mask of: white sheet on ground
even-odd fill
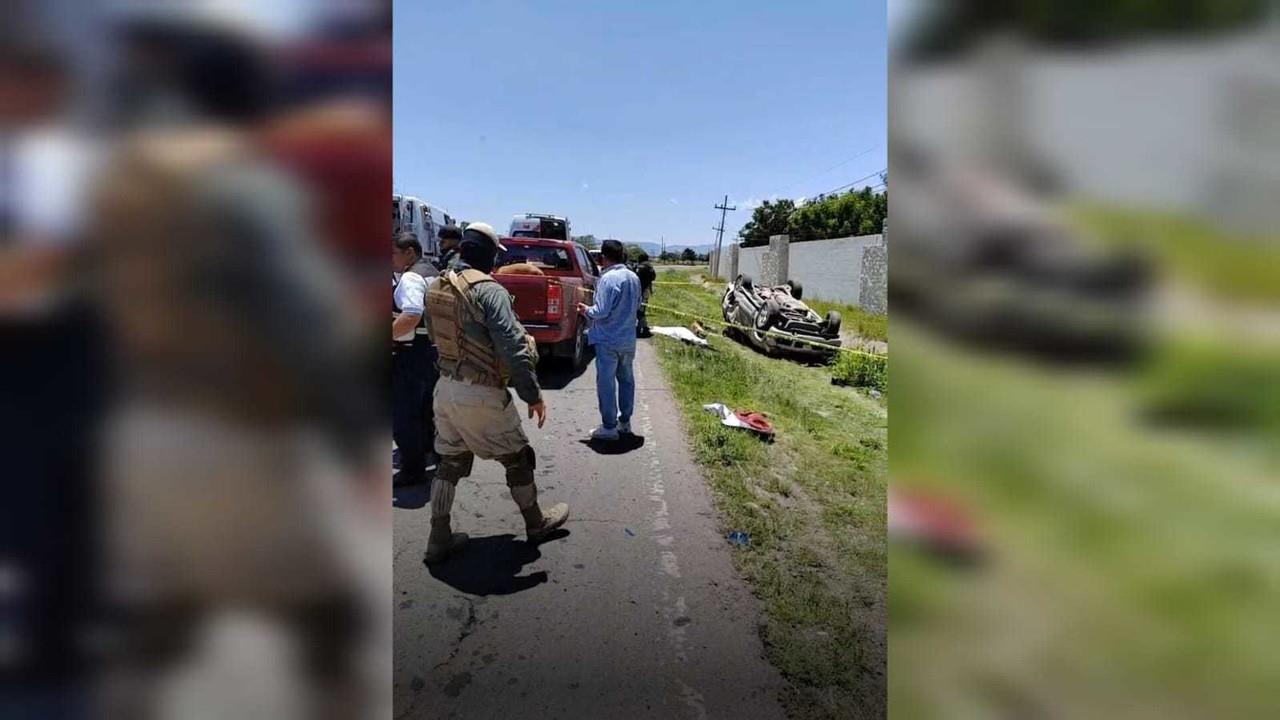
[[[650,328],[653,333],[664,335],[697,345],[705,347],[709,345],[708,341],[699,337],[686,327],[679,326],[673,327],[666,327],[654,326]]]
[[[721,419],[721,424],[732,427],[748,429],[752,429],[747,423],[742,420],[727,406],[721,403],[703,404],[703,409],[710,413],[718,415]]]

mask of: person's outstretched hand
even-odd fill
[[[542,428],[544,424],[546,416],[546,406],[545,401],[541,401],[528,405],[528,417],[532,419],[536,416],[538,428]]]

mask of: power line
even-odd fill
[[[803,180],[792,183],[780,189],[779,194],[783,193],[792,188],[798,185],[821,176],[829,172],[845,165],[867,154],[880,145],[876,144],[818,173],[808,177]]]
[[[853,186],[887,171],[887,167],[869,174],[856,180],[836,188],[820,194],[820,196],[830,195],[839,191]]]

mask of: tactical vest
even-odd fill
[[[427,262],[420,259],[406,271],[416,273],[423,277],[426,282],[429,286],[436,273],[433,266]],[[415,329],[415,335],[420,336],[428,335],[425,310]],[[402,309],[395,300],[395,290],[404,274],[399,277],[393,276],[393,310],[395,314],[401,313]]]
[[[460,272],[448,270],[429,286],[426,299],[426,314],[430,315],[438,357],[439,369],[443,375],[475,384],[496,387],[505,387],[506,379],[495,349],[487,336],[482,340],[467,334],[466,329],[467,318],[482,326],[486,324],[481,310],[468,296],[468,291],[475,285],[487,282],[496,282],[488,275],[476,269],[466,269]]]

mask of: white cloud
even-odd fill
[[[585,182],[581,182],[581,190],[586,190],[590,188],[589,183]]]
[[[782,199],[779,195],[774,194],[767,198],[750,197],[733,203],[740,209],[753,210],[762,205],[766,200],[770,202],[776,202]]]
[[[670,203],[674,205],[678,205],[679,203],[677,199],[675,198],[669,198]]]

